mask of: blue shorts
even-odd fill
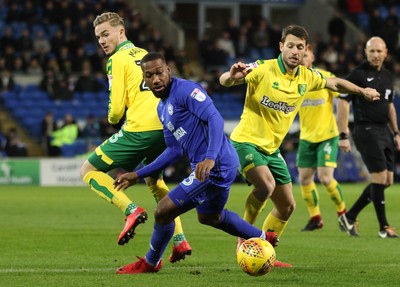
[[[198,181],[195,177],[195,173],[193,172],[186,178],[175,188],[168,193],[169,198],[173,201],[176,206],[182,208],[186,211],[195,208],[199,214],[221,213],[228,199],[230,187],[233,183],[237,175],[237,168],[228,170],[215,172],[211,173],[208,179],[203,182]]]

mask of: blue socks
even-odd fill
[[[221,214],[221,220],[219,224],[216,228],[220,229],[234,236],[242,238],[247,239],[254,237],[261,237],[263,233],[262,231],[249,223],[240,217],[235,213],[226,209],[224,209]]]
[[[146,255],[146,259],[147,263],[153,266],[156,266],[160,260],[169,242],[173,235],[175,227],[175,223],[173,220],[170,224],[164,225],[160,225],[156,223],[154,224],[154,228],[151,239],[150,244],[150,248]]]

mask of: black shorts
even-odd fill
[[[364,124],[362,125],[355,125],[352,135],[355,142],[356,147],[360,153],[365,164],[369,172],[372,173],[380,172],[385,170],[394,171],[394,163],[395,149],[393,137],[387,125],[372,125]]]

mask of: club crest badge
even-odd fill
[[[305,84],[299,84],[298,87],[298,91],[301,96],[305,96],[304,95],[307,89],[307,85]]]
[[[170,103],[168,106],[168,113],[171,117],[173,114],[173,107]]]

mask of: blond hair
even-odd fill
[[[105,22],[109,22],[112,27],[116,27],[116,26],[120,25],[124,27],[124,22],[123,18],[118,15],[117,13],[113,12],[106,12],[97,16],[93,22],[93,26],[95,27]]]

